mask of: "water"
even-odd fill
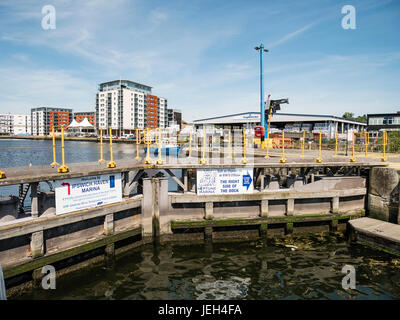
[[[225,244],[193,245],[177,245],[167,244],[157,248],[150,245],[135,249],[118,257],[112,266],[106,267],[101,264],[71,273],[57,279],[57,290],[33,289],[11,299],[180,299],[396,299],[400,298],[400,259],[381,252],[356,245],[350,245],[338,234],[277,238],[266,243],[260,241]],[[340,273],[345,264],[354,266],[356,270],[356,289],[344,290],[341,285],[344,274]],[[293,251],[286,244],[295,245],[299,248]]]
[[[39,165],[48,165],[53,161],[52,140],[34,140],[0,139],[0,168],[16,167],[20,166]],[[65,141],[65,159],[66,163],[90,162],[100,160],[100,144],[95,142],[73,141]],[[136,155],[136,144],[113,143],[113,155],[115,160],[134,158]],[[56,157],[58,162],[61,163],[61,154],[60,141],[56,140]],[[106,143],[103,148],[103,156],[105,160],[110,159],[109,148]],[[143,155],[142,148],[140,153]]]

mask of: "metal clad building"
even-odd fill
[[[345,133],[348,131],[360,132],[366,129],[366,123],[330,115],[295,114],[283,113],[276,113],[271,118],[271,133],[284,130],[285,128],[285,132],[300,132],[304,130],[308,132],[317,132],[321,131],[329,138],[334,138],[337,131],[340,133]],[[194,120],[193,123],[196,129],[202,129],[204,125],[208,129],[240,129],[244,128],[251,129],[260,124],[260,112],[246,112],[244,113],[232,114],[223,116]]]

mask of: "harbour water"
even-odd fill
[[[259,241],[233,243],[180,245],[167,244],[156,247],[149,245],[136,249],[118,256],[113,264],[108,266],[101,264],[71,273],[57,279],[57,290],[44,290],[40,288],[12,297],[12,299],[180,299],[355,299],[400,299],[400,259],[387,254],[357,245],[348,245],[344,238],[338,234],[333,235],[293,236],[268,240],[267,243]],[[342,289],[342,280],[345,275],[341,271],[344,265],[353,265],[356,271],[356,289]],[[296,249],[287,245],[295,245]]]

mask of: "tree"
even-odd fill
[[[354,113],[349,112],[345,112],[342,117],[347,119],[363,122],[367,122],[367,118],[365,114],[364,115],[355,117],[354,114]]]
[[[354,114],[355,113],[345,112],[342,117],[348,119],[354,120]]]

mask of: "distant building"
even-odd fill
[[[357,132],[366,130],[366,123],[330,115],[299,114],[279,113],[274,113],[271,118],[271,133],[285,130],[285,132],[295,132],[299,133],[303,130],[307,132],[317,133],[321,132],[330,139],[334,138],[337,131],[340,135],[349,131]],[[204,127],[208,129],[244,129],[242,128],[252,129],[256,126],[260,126],[260,112],[243,112],[245,113],[232,114],[223,116],[194,120],[193,123],[196,129],[201,129]]]
[[[22,115],[4,114],[0,114],[0,134],[15,135],[27,134],[31,134],[31,115]]]
[[[13,134],[12,133],[12,115],[10,114],[0,114],[0,134],[7,135]]]
[[[167,110],[168,116],[167,114],[168,123],[168,127],[171,127],[175,125],[178,125],[181,130],[182,126],[182,114],[181,110],[177,109],[169,109]]]
[[[83,121],[85,117],[86,118],[87,118],[90,123],[94,126],[96,126],[96,112],[94,111],[92,112],[75,112],[74,114],[74,118],[78,123]]]
[[[13,115],[13,119],[12,124],[13,131],[12,134],[15,135],[31,135],[31,115],[23,115],[19,114],[21,115]]]
[[[62,108],[42,107],[37,108],[31,108],[31,127],[32,135],[49,135],[51,132],[53,125],[56,131],[61,131],[61,127],[66,127],[72,122],[73,116],[72,109]]]
[[[114,80],[116,81],[105,82],[100,84],[96,97],[96,129],[107,129],[111,126],[113,134],[120,135],[134,133],[136,128],[165,128],[167,125],[167,99],[153,95],[152,92],[152,87],[131,81],[127,80]]]
[[[400,130],[400,111],[396,112],[398,113],[389,113],[371,114],[367,114],[367,130],[372,133],[370,135],[374,136],[378,135],[379,131],[385,130],[392,131],[396,131]]]

